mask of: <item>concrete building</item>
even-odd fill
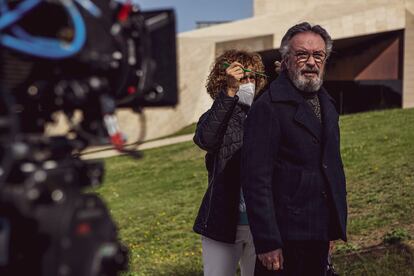
[[[288,1],[276,0],[254,0],[254,16],[247,19],[178,34],[178,61],[180,104],[174,109],[165,108],[145,110],[147,121],[146,139],[148,139],[172,133],[185,126],[197,121],[200,115],[211,106],[212,101],[205,91],[205,81],[214,58],[225,50],[231,48],[240,48],[260,52],[266,64],[267,73],[274,77],[272,65],[274,60],[279,58],[278,49],[282,37],[290,26],[305,21],[321,25],[328,30],[334,40],[334,52],[329,61],[326,85],[338,102],[338,110],[342,113],[348,113],[393,106],[405,108],[414,107],[414,0],[292,0]],[[137,125],[132,121],[129,114],[120,114],[120,121],[132,141],[137,134]]]
[[[196,24],[196,29],[199,29],[213,26],[221,24],[223,24],[231,22],[232,21],[197,21]]]

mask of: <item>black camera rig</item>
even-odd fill
[[[104,171],[103,163],[96,161],[86,161],[79,158],[79,153],[88,146],[110,143],[120,151],[134,155],[135,151],[127,150],[115,114],[116,108],[129,108],[139,113],[144,107],[171,106],[177,105],[176,51],[175,42],[175,20],[173,10],[143,12],[129,1],[96,0],[0,0],[0,275],[74,275],[78,276],[115,275],[126,268],[128,261],[127,250],[118,240],[116,227],[103,201],[95,194],[82,192],[85,187],[96,186],[102,182]],[[65,135],[57,136],[45,135],[45,126],[53,121],[55,112],[63,112],[70,123],[70,129]],[[80,113],[81,120],[75,123],[73,119],[76,113]]]

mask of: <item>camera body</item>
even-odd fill
[[[170,10],[143,12],[136,6],[111,0],[10,0],[0,4],[0,139],[0,275],[75,275],[79,276],[114,275],[126,269],[128,261],[127,249],[119,241],[116,227],[104,203],[97,195],[83,192],[85,188],[101,185],[104,174],[104,167],[101,161],[85,161],[76,156],[88,146],[111,142],[119,150],[123,150],[123,143],[114,113],[118,107],[129,108],[138,112],[144,107],[173,106],[178,103],[176,69],[175,26],[174,12]],[[63,112],[71,123],[76,112],[81,114],[80,123],[72,123],[70,131],[64,136],[45,136],[45,125],[53,120],[54,112]]]

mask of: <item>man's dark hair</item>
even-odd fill
[[[303,22],[292,27],[288,30],[282,39],[279,51],[280,51],[282,58],[282,59],[288,54],[290,45],[289,44],[290,40],[296,35],[302,33],[308,32],[312,32],[321,36],[325,43],[326,47],[326,53],[328,58],[332,50],[333,44],[333,42],[330,36],[326,30],[322,27],[320,25],[316,25],[312,26],[311,24],[307,22]]]

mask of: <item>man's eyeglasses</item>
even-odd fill
[[[309,59],[311,55],[312,55],[316,63],[321,64],[325,61],[327,56],[325,52],[323,51],[319,51],[311,53],[304,51],[298,51],[294,53],[295,58],[298,63],[306,63]]]

